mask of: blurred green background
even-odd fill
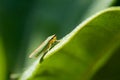
[[[1,0],[0,3],[0,72],[1,70],[0,75],[1,76],[0,79],[1,80],[9,79],[11,73],[15,73],[22,72],[24,67],[25,66],[28,59],[28,56],[26,56],[32,52],[45,38],[51,35],[55,34],[58,36],[58,40],[59,39],[63,37],[74,29],[79,23],[88,18],[88,17],[101,10],[107,8],[111,6],[118,6],[120,5],[120,1],[118,0]]]

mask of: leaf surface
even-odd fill
[[[43,62],[39,64],[39,57],[32,65],[32,66],[25,71],[21,77],[20,80],[27,80],[25,79],[34,80],[90,80],[91,78],[95,79],[101,76],[97,75],[95,77],[95,73],[103,70],[102,67],[107,64],[108,66],[109,64],[109,60],[113,58],[116,53],[116,51],[119,52],[120,44],[120,21],[119,23],[120,17],[120,7],[114,7],[107,9],[100,12],[89,18],[79,25],[70,33],[63,38],[62,38],[60,43],[50,50],[45,57]],[[120,71],[120,69],[118,68],[113,68],[112,72],[113,71],[117,70]],[[107,78],[105,80],[114,80],[114,77],[113,79]],[[113,59],[117,59],[118,62],[120,59],[116,58]],[[110,73],[106,74],[103,75],[109,75]],[[114,65],[115,63],[111,64]],[[104,80],[104,77],[103,78],[102,80]],[[113,76],[108,76],[111,77]]]

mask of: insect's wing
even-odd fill
[[[37,57],[47,46],[49,42],[53,36],[53,35],[49,37],[36,49],[35,48],[35,52],[34,50],[30,55],[29,58]]]

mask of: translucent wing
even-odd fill
[[[51,35],[53,36],[49,36],[41,45],[30,54],[29,58],[37,57],[42,51],[46,49],[49,43],[49,41],[56,35]]]

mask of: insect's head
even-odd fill
[[[54,43],[57,39],[56,35],[54,34],[50,41],[52,42],[50,43]]]
[[[51,43],[51,44],[55,42],[57,39],[56,35],[54,34],[50,40],[49,43]]]

